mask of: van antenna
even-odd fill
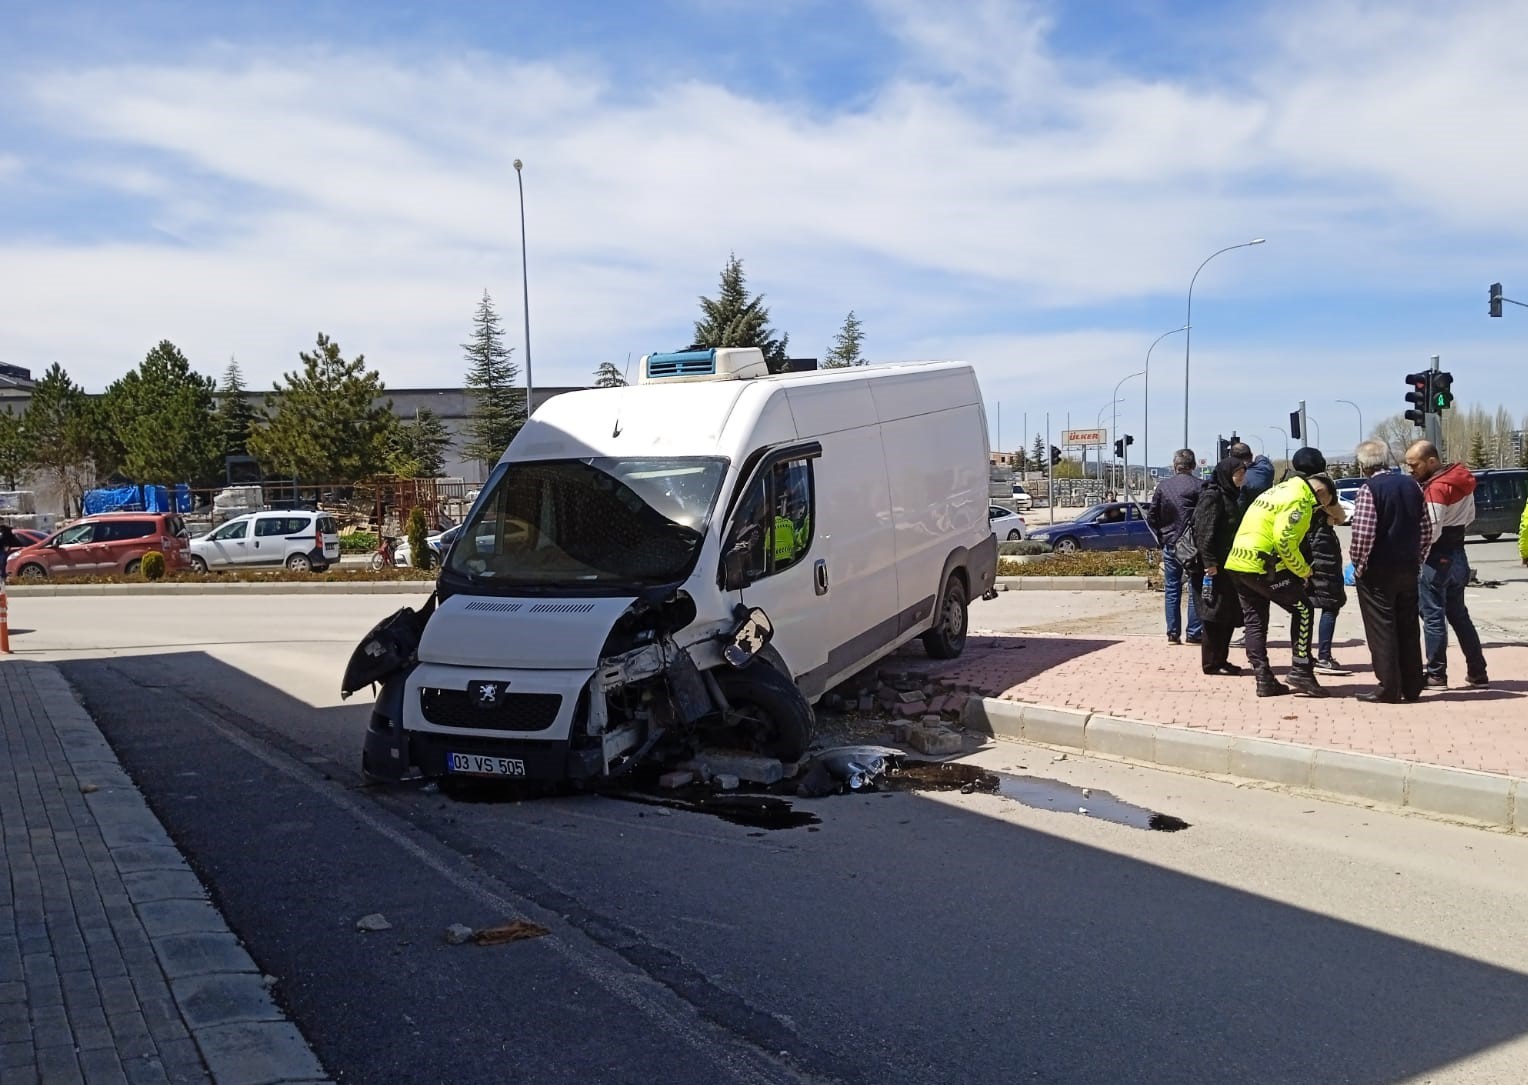
[[[621,424],[619,411],[619,407],[614,424],[612,434],[612,438],[619,437],[621,433]],[[623,372],[623,385],[628,380],[631,357],[631,353],[629,350],[625,369]]]

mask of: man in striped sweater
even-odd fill
[[[1443,465],[1436,447],[1426,440],[1413,443],[1405,453],[1406,468],[1422,487],[1428,516],[1433,526],[1433,540],[1420,574],[1419,597],[1425,652],[1426,686],[1441,688],[1447,687],[1448,628],[1452,626],[1466,664],[1465,685],[1478,688],[1488,686],[1487,667],[1480,641],[1464,599],[1471,573],[1464,546],[1465,532],[1475,518],[1475,477],[1464,464]]]

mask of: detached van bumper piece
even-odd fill
[[[998,545],[996,536],[989,533],[985,539],[969,551],[967,569],[973,598],[991,599],[997,596],[996,584],[998,561]]]

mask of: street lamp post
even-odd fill
[[[1125,382],[1138,376],[1144,376],[1146,371],[1142,370],[1124,377],[1117,383],[1114,392],[1114,408],[1112,426],[1113,435],[1116,441],[1120,441],[1124,438],[1118,431],[1118,415],[1117,406],[1121,401],[1118,397],[1119,390]],[[1111,489],[1117,484],[1113,482],[1114,478],[1113,467],[1111,467]],[[1127,493],[1129,488],[1128,475],[1125,481]],[[1118,456],[1113,462],[1117,463]]]
[[[524,317],[524,344],[527,398],[526,417],[528,421],[533,408],[533,386],[529,326],[527,255],[523,186],[522,161],[518,158],[513,161],[513,167],[516,173],[519,195],[522,259],[522,286]]]
[[[1144,372],[1146,377],[1143,387],[1143,447],[1141,461],[1143,468],[1149,471],[1149,363],[1151,354],[1157,344],[1170,335],[1188,331],[1188,325],[1160,334],[1147,349]]]
[[[1225,247],[1211,254],[1201,263],[1191,279],[1186,310],[1185,329],[1184,419],[1183,440],[1183,448],[1189,448],[1189,377],[1192,292],[1197,276],[1209,262],[1222,253],[1240,248],[1263,244],[1266,239],[1256,238],[1247,242]]]
[[[1364,439],[1364,430],[1361,410],[1357,404],[1351,401],[1343,399],[1340,399],[1335,401],[1353,407],[1358,416],[1359,438],[1358,443],[1362,443]]]
[[[1284,458],[1287,467],[1289,457],[1289,433],[1281,427],[1275,426],[1271,426],[1267,428],[1273,429],[1281,433],[1284,438]]]
[[[1322,449],[1323,445],[1321,439],[1319,422],[1307,413],[1306,420],[1315,430],[1315,448]]]
[[[1101,428],[1102,414],[1116,407],[1119,401],[1115,399],[1100,408],[1096,417],[1095,428]],[[1104,482],[1102,467],[1103,450],[1100,444],[1098,454],[1098,461],[1097,463],[1100,483]],[[1085,451],[1084,453],[1084,464],[1085,462]],[[1087,474],[1084,469],[1084,476]]]
[[[1259,452],[1266,457],[1266,445],[1261,436],[1254,433],[1249,433],[1248,437],[1253,440],[1257,441],[1259,445]]]

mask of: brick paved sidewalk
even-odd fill
[[[1376,688],[1365,647],[1360,643],[1339,644],[1335,655],[1355,674],[1345,678],[1320,677],[1334,695],[1323,700],[1298,697],[1256,698],[1252,677],[1211,677],[1201,673],[1197,646],[1169,647],[1162,637],[1053,636],[1030,634],[973,635],[961,660],[920,666],[932,675],[992,697],[1062,708],[1076,708],[1126,719],[1373,754],[1406,760],[1528,778],[1528,644],[1491,644],[1486,651],[1492,682],[1491,689],[1428,691],[1416,705],[1368,705],[1354,699],[1357,694]],[[1269,646],[1275,668],[1281,675],[1289,663],[1287,641]],[[1246,662],[1239,649],[1232,649],[1232,662]]]
[[[271,1000],[261,974],[226,925],[61,675],[50,664],[0,659],[0,853],[9,877],[0,878],[0,1081],[6,1085],[190,1083],[254,1084],[325,1081],[325,1073],[303,1038]]]

